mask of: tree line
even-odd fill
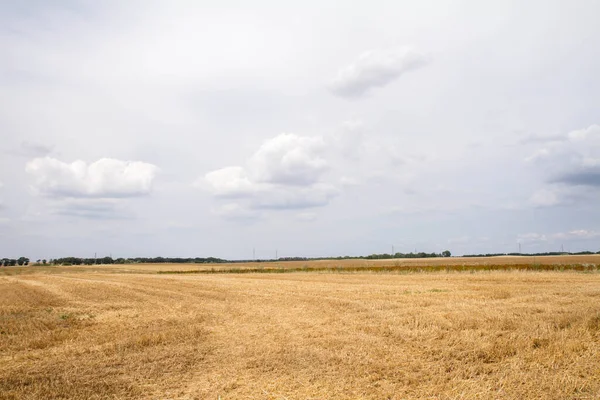
[[[29,258],[25,257],[19,257],[18,259],[14,259],[4,258],[0,259],[0,267],[5,266],[25,266],[29,265],[30,261]]]
[[[572,255],[589,255],[600,254],[600,251],[596,252],[588,251],[582,251],[580,252],[551,252],[529,253],[497,253],[475,254],[471,254],[461,256],[463,257],[485,257],[506,256],[549,256]]]
[[[86,258],[74,257],[65,257],[63,258],[51,259],[48,264],[55,265],[61,265],[65,266],[74,265],[89,265],[112,264],[124,264],[147,263],[223,263],[228,261],[222,259],[211,257],[203,258],[199,257],[191,258],[184,258],[176,257],[172,258],[168,257],[146,257],[124,258],[118,258],[114,259],[111,257]]]
[[[365,256],[349,256],[327,257],[317,257],[313,258],[301,257],[282,257],[272,261],[299,261],[322,260],[333,260],[356,259],[389,259],[422,258],[451,257],[451,253],[448,249],[440,253],[430,253],[420,252],[402,253],[398,252],[394,254],[389,253],[373,254]],[[269,261],[267,260],[259,260],[262,261]]]

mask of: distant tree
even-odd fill
[[[42,262],[42,264],[46,265],[47,264],[47,260],[45,259],[43,259]]]
[[[451,256],[451,252],[448,250],[446,250],[442,252],[442,256],[445,257],[449,257]]]

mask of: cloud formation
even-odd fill
[[[582,240],[588,240],[600,237],[600,232],[593,230],[581,229],[569,230],[571,231],[553,233],[549,234],[543,233],[537,233],[533,232],[517,235],[517,240],[524,243],[541,242],[564,240],[568,241],[581,239]]]
[[[289,133],[283,133],[265,142],[252,157],[249,162],[249,166],[255,181],[277,184],[305,186],[317,182],[323,172],[327,169],[328,165],[326,161],[322,156],[325,146],[324,140],[320,137],[305,137]]]
[[[569,132],[559,137],[553,137],[553,139],[544,143],[525,159],[526,162],[539,164],[550,168],[549,172],[555,175],[551,178],[557,178],[563,175],[570,175],[578,173],[595,172],[600,166],[600,125],[593,124],[586,128]]]
[[[53,214],[57,215],[69,217],[101,220],[112,219],[124,219],[128,218],[126,212],[120,207],[121,205],[118,199],[69,198],[54,204]]]
[[[600,188],[600,167],[596,167],[594,168],[585,168],[579,171],[570,172],[555,178],[554,182],[567,184],[568,185],[591,186]]]
[[[34,179],[33,188],[44,195],[61,198],[119,198],[139,196],[149,194],[154,179],[158,170],[156,166],[148,163],[136,161],[124,161],[108,158],[103,158],[90,164],[80,160],[71,163],[67,163],[50,157],[32,159],[26,166],[26,172]]]
[[[222,197],[228,197],[232,198],[249,196],[256,192],[258,188],[258,184],[256,182],[252,182],[248,176],[245,168],[238,166],[232,166],[209,172],[205,175],[204,179],[210,190],[215,196]],[[201,186],[203,182],[199,181],[197,185]]]
[[[243,204],[239,202],[227,204],[217,210],[216,214],[227,217],[232,216],[246,219],[249,215],[253,218],[257,215],[247,210],[273,210],[302,209],[323,206],[339,193],[333,185],[321,181],[329,165],[324,155],[325,143],[321,137],[307,137],[289,133],[284,133],[266,141],[249,159],[246,166],[231,166],[209,172],[195,184],[205,188],[218,198],[236,198],[242,200]]]
[[[586,128],[569,132],[559,137],[553,136],[551,141],[544,142],[524,160],[540,169],[540,174],[544,175],[546,186],[535,192],[530,199],[531,204],[538,206],[552,206],[562,204],[568,200],[576,197],[580,192],[600,189],[600,126],[595,124]]]
[[[336,95],[343,97],[359,97],[364,95],[373,88],[386,86],[406,72],[417,69],[424,66],[429,62],[429,58],[423,54],[408,47],[391,47],[393,48],[369,50],[363,53],[354,62],[340,70],[337,75],[330,83],[330,90]]]

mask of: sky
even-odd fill
[[[55,258],[65,256],[156,256],[248,259],[299,256],[310,257],[417,251],[461,254],[517,252],[569,251],[600,250],[600,31],[598,1],[331,1],[282,2],[278,1],[15,1],[0,1],[0,257]]]

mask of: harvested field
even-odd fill
[[[148,399],[283,399],[524,398],[552,398],[571,399],[600,398],[600,274],[593,272],[500,272],[404,274],[329,274],[323,273],[176,275],[127,273],[47,268],[0,276],[0,399]]]
[[[33,267],[38,272],[64,273],[85,271],[89,272],[148,273],[179,271],[214,271],[275,269],[292,270],[323,270],[327,269],[350,270],[370,269],[374,271],[389,268],[409,271],[413,269],[443,269],[447,267],[451,270],[472,269],[477,266],[483,269],[513,268],[532,269],[539,268],[548,270],[564,268],[600,267],[600,254],[584,255],[540,256],[461,257],[439,258],[389,259],[374,260],[358,259],[261,262],[226,263],[212,264],[179,264],[175,263],[155,264],[118,264],[95,266],[64,266],[56,267],[52,266],[0,268],[0,275],[7,274],[15,274],[23,272],[30,273]]]

